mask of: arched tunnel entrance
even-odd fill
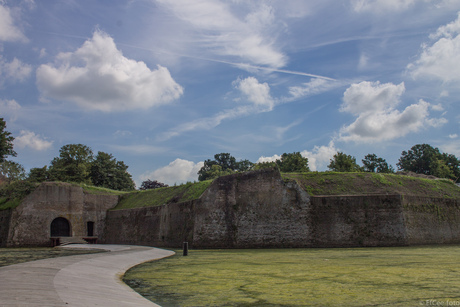
[[[51,237],[70,237],[71,235],[70,228],[70,224],[68,220],[67,219],[62,217],[58,217],[53,220],[51,224]]]

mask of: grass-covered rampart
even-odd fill
[[[138,208],[152,206],[159,206],[164,204],[185,202],[198,199],[201,195],[209,186],[213,182],[211,180],[193,183],[187,183],[182,185],[155,189],[143,191],[138,191],[126,194],[122,196],[120,202],[113,210]]]
[[[355,173],[319,172],[310,172],[308,173],[286,173],[282,174],[284,181],[295,181],[306,191],[312,196],[325,195],[357,195],[380,194],[398,194],[412,196],[443,198],[460,198],[460,188],[451,181],[446,179],[439,180],[422,178],[396,174],[387,174],[367,173],[363,172]]]

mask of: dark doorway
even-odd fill
[[[94,222],[90,221],[88,222],[87,223],[87,236],[91,236],[90,237],[94,236]]]
[[[70,237],[70,224],[68,220],[62,217],[57,217],[59,218],[54,219],[51,224],[51,237]]]

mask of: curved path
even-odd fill
[[[88,245],[83,244],[68,246],[70,247],[107,249],[111,252],[62,257],[40,260],[7,266],[0,268],[0,306],[112,306],[159,306],[144,298],[121,281],[121,277],[126,270],[135,265],[148,261],[171,256],[175,252],[150,247],[119,245]]]

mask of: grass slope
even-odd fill
[[[194,200],[199,198],[212,182],[212,179],[207,181],[205,181],[194,183],[187,183],[182,185],[155,189],[130,193],[123,195],[119,203],[113,210],[128,209],[152,206],[159,206],[164,204],[184,202]]]
[[[307,173],[283,173],[283,178],[287,181],[294,180],[306,191],[311,195],[355,195],[378,194],[395,194],[447,198],[460,198],[460,188],[451,181],[447,180],[438,180],[421,178],[396,174],[358,173],[315,172]]]

